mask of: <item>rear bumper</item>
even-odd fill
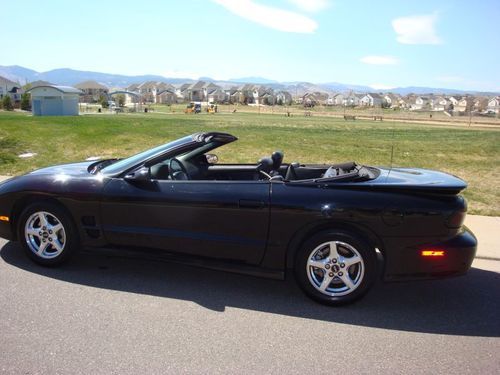
[[[442,242],[432,243],[424,243],[400,247],[396,246],[398,240],[390,239],[394,244],[386,254],[386,261],[385,266],[384,279],[388,281],[419,279],[431,279],[465,275],[470,268],[475,256],[477,248],[477,240],[473,233],[467,228],[463,227],[463,231],[454,237]],[[426,249],[439,250],[444,250],[444,256],[440,257],[422,257],[421,252]],[[400,239],[403,245],[408,239]]]

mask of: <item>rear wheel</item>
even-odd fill
[[[365,241],[348,232],[332,231],[319,233],[304,243],[297,255],[295,263],[295,274],[300,286],[308,296],[321,303],[334,306],[353,302],[363,296],[371,286],[376,272],[376,258],[375,253]]]
[[[68,214],[58,206],[51,203],[36,203],[27,207],[21,215],[19,223],[19,238],[29,258],[39,264],[47,266],[53,266],[58,265],[68,260],[78,248],[78,240],[76,228]]]

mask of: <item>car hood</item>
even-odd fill
[[[31,175],[40,175],[45,174],[54,175],[58,175],[63,174],[61,175],[80,176],[92,176],[88,171],[90,165],[96,162],[90,161],[87,162],[84,162],[68,164],[58,165],[40,169],[34,171],[28,174]]]

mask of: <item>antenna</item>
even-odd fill
[[[391,154],[390,161],[390,168],[386,178],[386,182],[387,181],[392,170],[393,166],[394,149],[395,135],[395,127],[393,127],[392,136]]]

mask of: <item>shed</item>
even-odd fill
[[[78,105],[79,95],[83,93],[75,88],[67,86],[45,85],[32,88],[27,92],[31,92],[32,104],[32,112],[34,116],[70,116],[79,114]]]

